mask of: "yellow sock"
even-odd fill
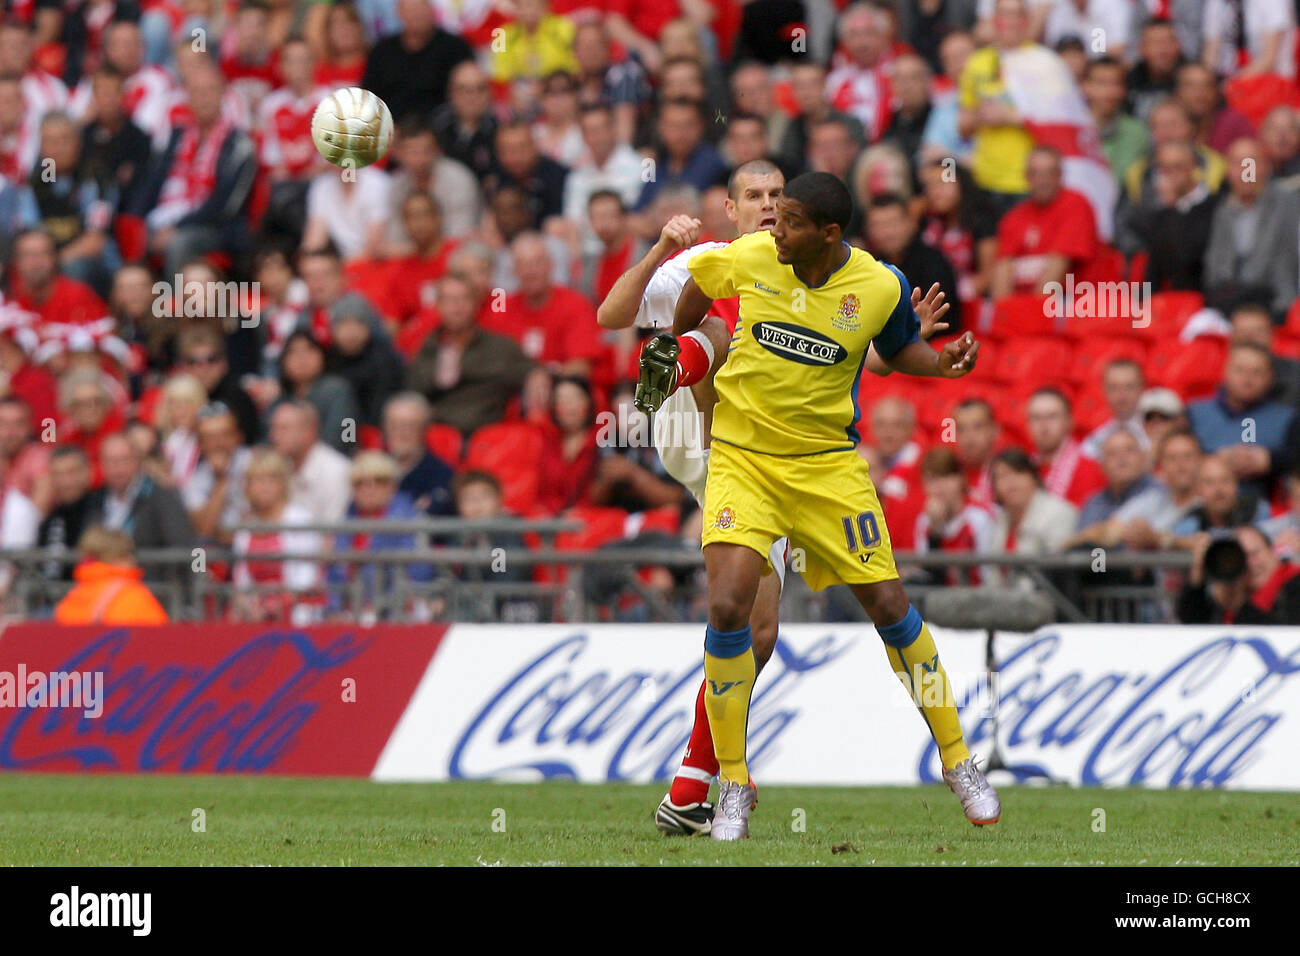
[[[706,679],[705,704],[721,779],[733,782],[747,783],[749,779],[746,758],[746,740],[750,698],[756,673],[756,665],[749,626],[734,632],[718,632],[710,626],[706,631],[704,667]]]
[[[891,665],[923,716],[938,747],[943,768],[950,769],[970,756],[964,740],[953,691],[940,661],[931,633],[914,607],[909,607],[908,613],[901,622],[878,629],[884,642]]]

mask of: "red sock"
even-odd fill
[[[685,335],[677,338],[680,351],[677,362],[677,388],[690,386],[706,378],[709,372],[712,362],[708,353],[697,338],[693,335]]]
[[[720,768],[716,758],[707,714],[704,703],[705,684],[702,680],[696,702],[694,723],[688,745],[681,766],[673,780],[669,794],[670,800],[677,806],[706,801],[712,780]]]

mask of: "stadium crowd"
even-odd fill
[[[0,370],[0,547],[74,550],[89,528],[128,532],[136,549],[232,544],[238,559],[222,572],[251,591],[235,608],[242,617],[277,618],[326,581],[374,592],[387,583],[366,565],[258,559],[260,553],[415,547],[415,538],[235,530],[248,520],[304,527],[351,517],[571,515],[584,527],[558,543],[589,548],[652,532],[698,548],[699,508],[662,469],[630,401],[642,331],[602,331],[595,306],[679,212],[700,218],[702,239],[728,239],[727,178],[738,164],[766,157],[789,177],[810,169],[842,176],[858,201],[847,239],[902,269],[914,285],[941,284],[953,306],[945,336],[970,328],[984,341],[979,371],[956,383],[863,377],[863,440],[897,550],[1043,553],[1074,549],[1191,550],[1192,573],[1171,583],[1184,621],[1300,622],[1300,101],[1295,0],[478,0],[7,0],[0,30]],[[364,86],[390,106],[397,133],[382,163],[345,174],[316,153],[308,125],[319,99],[338,86]],[[983,567],[936,577],[990,581],[1005,572]],[[90,559],[122,555],[122,542],[95,540]],[[252,592],[252,584],[284,586],[275,600]]]

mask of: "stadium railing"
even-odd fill
[[[251,524],[242,528],[254,532],[320,532],[326,548],[318,553],[257,553],[257,563],[304,561],[320,566],[318,586],[296,591],[274,581],[239,588],[229,573],[241,556],[224,545],[141,551],[136,555],[148,584],[174,620],[275,620],[302,624],[317,621],[440,620],[482,622],[702,621],[708,612],[702,555],[697,548],[639,544],[634,539],[590,551],[556,547],[556,535],[578,529],[572,521],[500,518],[481,521],[438,519],[359,521],[292,526]],[[1036,589],[1050,597],[1062,622],[1155,623],[1173,621],[1173,595],[1192,558],[1185,552],[1125,552],[1107,552],[1099,569],[1096,552],[1084,551],[1034,556],[982,553],[896,553],[896,558],[910,597],[923,613],[926,595],[953,582],[968,583],[974,575]],[[68,550],[0,550],[0,562],[12,569],[3,608],[9,618],[47,618],[73,583],[63,577],[77,559]],[[865,614],[845,588],[813,593],[798,574],[789,574],[782,617],[791,621],[866,621]],[[339,535],[411,535],[411,548],[332,550]],[[343,569],[335,581],[326,577],[330,566]]]

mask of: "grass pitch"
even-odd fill
[[[195,776],[83,776],[0,773],[0,864],[7,865],[722,865],[1300,865],[1300,799],[1291,793],[1004,788],[1002,822],[980,830],[965,821],[955,797],[943,787],[833,788],[763,786],[751,824],[752,839],[736,844],[660,836],[649,819],[664,786],[487,783],[379,784],[364,780]]]

